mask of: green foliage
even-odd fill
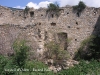
[[[58,11],[59,9],[59,5],[57,4],[50,3],[48,6],[48,11]]]
[[[25,64],[26,60],[28,56],[28,53],[27,55],[29,48],[30,50],[30,47],[26,45],[26,41],[24,40],[20,41],[16,40],[13,45],[13,49],[15,50],[14,62],[17,63],[15,64],[21,68],[23,68]]]
[[[81,1],[77,4],[79,5],[73,6],[73,10],[76,11],[78,16],[81,16],[79,15],[86,7],[85,3],[82,1]]]
[[[59,6],[56,2],[55,4],[51,3],[48,5],[47,13],[52,13],[53,11],[53,15],[54,14],[58,17],[60,15],[59,10],[60,12],[59,7]]]
[[[46,58],[50,58],[51,60],[51,58],[55,60],[59,60],[68,59],[69,58],[68,53],[67,51],[61,49],[59,44],[56,43],[52,41],[52,42],[47,43],[46,45],[47,51],[45,53]]]
[[[26,8],[24,10],[24,16],[26,14],[27,15],[29,11],[29,7],[27,5]]]
[[[79,61],[81,62],[77,65],[75,65],[75,66],[70,68],[66,70],[63,70],[56,75],[100,75],[100,62],[98,62],[95,60],[89,61],[91,62],[87,61],[81,60],[83,61]]]
[[[32,61],[28,61],[25,66],[25,68],[27,68],[31,71],[27,72],[31,74],[29,75],[51,75],[49,74],[54,72],[50,71],[44,71],[47,70],[48,70],[48,66],[43,63],[39,61],[34,61],[36,60]],[[41,70],[39,71],[33,71],[35,70],[39,70],[39,69]],[[41,71],[43,68],[44,70],[42,71]]]
[[[90,37],[84,40],[81,44],[80,48],[79,48],[77,53],[76,54],[75,59],[79,60],[82,59],[90,60],[91,59],[98,59],[96,60],[100,59],[100,48],[99,44],[100,40],[100,37],[96,36],[90,36]]]
[[[13,64],[12,60],[6,57],[0,55],[0,75],[15,75],[16,72],[8,71],[4,71],[8,69],[13,69],[17,67]]]

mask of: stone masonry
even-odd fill
[[[28,14],[26,17],[24,14],[24,10],[20,9],[21,10],[13,10],[10,8],[2,6],[0,6],[0,53],[3,54],[8,55],[13,52],[12,45],[15,40],[15,39],[20,38],[25,39],[29,41],[28,46],[29,44],[32,48],[32,52],[35,51],[37,52],[37,56],[41,55],[45,49],[44,46],[44,44],[48,42],[56,39],[56,41],[59,37],[58,38],[58,33],[64,33],[68,39],[71,39],[67,49],[72,57],[74,54],[80,46],[81,42],[92,34],[94,30],[96,24],[100,14],[100,8],[88,7],[87,6],[83,12],[82,12],[80,17],[77,16],[76,13],[73,12],[73,8],[70,6],[62,7],[61,9],[60,16],[58,17],[56,17],[53,13],[51,17],[48,16],[48,14],[46,14],[46,10],[48,10],[44,8],[36,9],[31,8],[28,12]],[[67,46],[66,44],[65,47]],[[62,38],[63,40],[63,37]]]

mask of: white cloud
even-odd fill
[[[32,7],[34,7],[36,9],[40,8],[39,7],[36,3],[30,2],[25,6]]]
[[[49,3],[58,2],[58,3],[60,7],[68,5],[77,5],[80,0],[46,0],[48,1],[42,1],[39,3],[38,4],[33,2],[29,2],[26,6],[33,7],[36,9],[40,8],[41,7],[47,7],[47,6]],[[93,7],[100,7],[100,2],[99,4],[100,1],[98,0],[81,0],[82,1],[88,6]],[[17,6],[13,8],[20,8],[24,9],[26,7]]]
[[[61,5],[59,6],[72,5],[77,5],[80,0],[79,0],[48,0],[53,2],[57,2]],[[88,6],[95,7],[100,7],[100,0],[81,0],[81,1],[86,2],[84,3]]]
[[[37,9],[41,7],[45,7],[46,8],[49,3],[52,3],[48,1],[42,1],[44,2],[40,2],[39,4],[31,2],[28,3],[27,6],[31,7],[35,7],[33,8]]]
[[[14,8],[24,9],[26,7],[17,6],[15,7]]]

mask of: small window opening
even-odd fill
[[[70,28],[70,26],[67,27]]]
[[[56,26],[56,23],[53,23],[52,21],[51,26]]]
[[[78,22],[75,23],[78,25]]]
[[[54,14],[51,14],[51,17],[54,18]]]
[[[41,25],[41,23],[38,24]]]
[[[74,40],[77,41],[77,39]]]
[[[14,11],[12,14],[14,15]]]
[[[21,16],[21,14],[18,15]]]
[[[69,12],[66,13],[69,14]]]
[[[40,15],[43,16],[43,14]]]
[[[94,12],[94,15],[96,15],[96,12]]]
[[[76,28],[79,30],[81,28]]]
[[[30,12],[30,17],[33,17],[34,16],[34,12]]]
[[[23,18],[26,19],[26,17]]]
[[[80,17],[80,13],[78,12],[77,11],[77,16]]]

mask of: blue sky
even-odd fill
[[[67,5],[77,5],[80,0],[4,0],[0,0],[0,5],[5,6],[19,8],[25,8],[25,6],[34,7],[36,9],[40,8],[41,7],[47,7],[48,4],[54,2],[58,2],[61,7]],[[81,0],[81,1],[85,2],[86,5],[92,7],[100,7],[100,0]]]
[[[39,2],[43,1],[43,0],[0,0],[0,5],[3,5],[3,6],[15,7],[15,6],[22,6],[23,7],[26,6],[29,2],[33,2],[38,4]],[[44,1],[46,1],[44,0]]]

